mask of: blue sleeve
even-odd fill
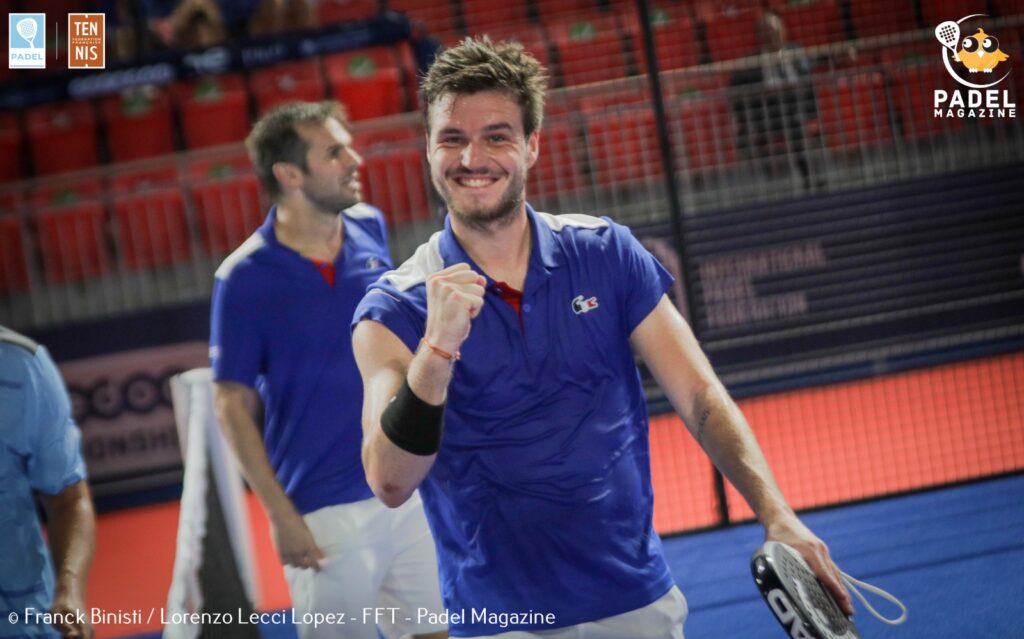
[[[622,304],[621,310],[626,321],[627,332],[631,333],[653,310],[674,282],[674,278],[661,264],[633,235],[629,228],[609,220],[613,236],[611,243],[621,275],[619,281]]]
[[[231,279],[215,278],[211,307],[211,325],[210,358],[214,381],[232,381],[254,388],[262,369],[263,339],[258,326],[259,312],[251,300],[246,300],[241,282]]]
[[[393,332],[407,347],[411,352],[415,352],[425,331],[425,316],[421,316],[409,301],[389,287],[379,282],[372,285],[357,307],[353,318],[352,329],[361,321],[370,320],[379,322]]]
[[[33,489],[53,496],[68,486],[86,478],[86,470],[81,451],[81,438],[79,430],[72,417],[70,402],[65,385],[55,364],[44,347],[39,347],[25,389],[29,399],[30,416],[26,425],[31,428],[29,440],[30,446],[26,466],[28,480]]]

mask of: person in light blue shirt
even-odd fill
[[[433,184],[449,207],[445,228],[372,286],[354,313],[353,348],[365,385],[363,461],[369,486],[385,504],[398,508],[419,487],[436,544],[451,636],[564,639],[681,639],[687,604],[670,576],[652,520],[653,506],[646,402],[633,353],[640,354],[697,441],[753,508],[769,539],[784,541],[800,551],[849,614],[853,609],[825,544],[803,525],[782,495],[749,426],[715,374],[685,321],[665,294],[673,279],[627,229],[607,218],[537,212],[525,200],[526,175],[540,153],[545,82],[543,68],[518,45],[483,39],[468,39],[438,55],[424,79],[421,91],[427,107],[427,156]]]
[[[80,447],[80,433],[72,418],[69,397],[56,367],[45,347],[0,325],[0,538],[4,547],[0,554],[0,637],[50,637],[59,634],[69,637],[88,637],[93,635],[85,600],[86,580],[95,545],[95,519]],[[39,494],[47,514],[50,548],[45,544],[32,492]]]

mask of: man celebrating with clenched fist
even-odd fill
[[[441,585],[452,637],[625,639],[681,638],[687,604],[670,576],[652,520],[647,408],[632,350],[639,352],[704,450],[750,503],[770,538],[796,547],[847,609],[853,611],[823,542],[800,522],[779,490],[748,425],[711,368],[689,328],[665,294],[673,278],[625,227],[604,218],[535,212],[525,201],[526,175],[538,158],[546,81],[543,68],[518,45],[471,38],[437,56],[421,86],[427,107],[427,154],[433,183],[449,208],[444,230],[431,237],[407,262],[372,285],[356,311],[352,345],[365,386],[363,460],[371,490],[388,506],[398,507],[419,487],[438,550]]]

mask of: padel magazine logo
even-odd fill
[[[44,69],[46,65],[45,13],[9,13],[9,69]]]
[[[1006,88],[997,88],[1010,74],[1010,55],[1003,50],[995,33],[987,33],[983,27],[965,28],[965,21],[986,15],[982,14],[972,14],[955,21],[944,21],[935,28],[935,36],[942,48],[941,53],[943,64],[951,78],[962,87],[954,90],[934,89],[933,116],[937,118],[1016,118],[1016,106]]]

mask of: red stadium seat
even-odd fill
[[[508,0],[496,3],[492,0],[461,0],[462,14],[466,32],[471,35],[483,33],[495,28],[505,28],[526,23],[528,19],[528,9],[526,0]]]
[[[412,221],[430,219],[430,213],[424,153],[420,142],[409,144],[381,145],[367,149],[362,155],[364,163],[360,169],[360,176],[363,187],[363,199],[382,210],[390,226]]]
[[[540,22],[545,25],[552,21],[565,20],[575,15],[592,13],[599,8],[601,4],[600,0],[533,0],[533,4]]]
[[[625,105],[584,113],[585,129],[592,173],[595,184],[606,186],[645,182],[662,174],[659,140],[653,110],[646,106]]]
[[[241,175],[252,175],[254,170],[248,155],[243,152],[237,153],[221,154],[211,157],[206,157],[190,160],[187,169],[188,177],[193,180],[218,179]]]
[[[759,3],[712,3],[700,3],[697,7],[698,18],[704,24],[707,47],[712,61],[720,61],[752,55],[758,53],[757,24],[763,13]]]
[[[376,46],[349,52],[329,55],[324,58],[324,67],[334,97],[345,104],[352,120],[367,119],[407,111],[409,103],[406,94],[406,70],[401,66],[394,50],[387,46]]]
[[[23,134],[18,116],[13,113],[0,113],[0,183],[19,179],[24,176],[23,165]]]
[[[320,25],[349,22],[358,20],[373,16],[378,12],[378,0],[320,0],[316,5],[317,20]]]
[[[117,170],[111,175],[110,191],[116,194],[122,194],[162,187],[179,185],[179,171],[173,163],[168,165],[148,168],[136,168]]]
[[[925,26],[930,31],[943,21],[956,21],[968,15],[989,13],[987,0],[923,0],[920,4],[921,10],[921,16]]]
[[[841,41],[845,39],[841,10],[837,0],[818,0],[810,2],[792,3],[775,0],[772,8],[782,19],[786,27],[787,39],[805,46],[816,46]]]
[[[59,206],[78,203],[85,200],[98,199],[103,195],[103,184],[99,178],[88,178],[60,181],[55,180],[41,184],[31,191],[29,198],[29,204],[34,207]]]
[[[250,125],[247,93],[241,76],[232,74],[206,78],[177,85],[174,89],[181,117],[187,147],[193,149],[241,141],[246,137]]]
[[[578,156],[580,147],[580,136],[576,126],[563,120],[545,122],[541,130],[540,151],[537,161],[529,174],[527,191],[528,197],[552,195],[576,191],[584,186],[584,180]]]
[[[98,162],[97,123],[92,103],[73,101],[62,103],[38,106],[26,111],[26,121],[29,147],[37,174],[52,174],[95,166]]]
[[[667,100],[666,108],[669,113],[676,169],[689,172],[698,172],[731,166],[736,163],[736,133],[728,102],[723,98],[703,95],[697,92],[686,96]]]
[[[891,138],[891,130],[884,78],[880,72],[820,79],[816,87],[820,123],[824,131],[829,148],[838,149],[876,145]]]
[[[915,8],[913,0],[859,0],[850,3],[850,14],[856,36],[861,38],[914,30],[916,26]]]
[[[325,98],[325,86],[318,62],[314,59],[280,64],[274,66],[253,71],[249,79],[250,92],[255,98],[258,111],[263,113],[282,103],[289,101],[319,101]]]
[[[25,235],[18,218],[12,215],[0,216],[0,292],[24,290],[28,287],[28,273],[25,246]]]
[[[397,12],[405,14],[412,21],[421,25],[430,35],[443,36],[457,32],[457,23],[453,5],[449,0],[434,0],[427,2],[420,0],[387,0],[388,8]]]
[[[548,25],[547,29],[554,47],[558,54],[562,81],[567,86],[603,81],[626,76],[629,70],[618,21],[614,15],[595,13],[583,14]]]
[[[221,255],[231,252],[253,233],[264,220],[265,212],[261,197],[257,178],[251,174],[204,181],[194,184],[190,190],[195,206],[197,228],[203,250],[212,255]]]
[[[40,251],[46,280],[52,283],[74,282],[102,275],[109,271],[109,261],[105,236],[105,212],[101,202],[95,200],[61,207],[48,207],[39,211],[35,218]]]
[[[650,8],[650,18],[654,39],[659,70],[677,69],[697,65],[700,61],[700,47],[693,22],[686,7],[674,5],[655,5]],[[626,32],[631,40],[636,59],[638,73],[646,73],[647,67],[642,29],[636,10],[628,10],[620,14]]]
[[[178,188],[163,188],[140,193],[115,196],[113,205],[120,252],[125,266],[130,269],[148,268],[187,261],[190,257],[190,241],[183,195]]]
[[[108,145],[112,162],[121,162],[174,152],[174,123],[170,96],[162,90],[150,88],[142,91],[135,91],[117,96],[109,96],[102,101],[102,112],[106,124]]]
[[[952,81],[945,69],[933,64],[926,63],[917,65],[892,66],[889,71],[893,102],[902,124],[903,135],[908,138],[923,138],[941,135],[950,130],[959,130],[963,121],[959,118],[933,118],[933,99],[934,91],[939,88],[948,89]]]

